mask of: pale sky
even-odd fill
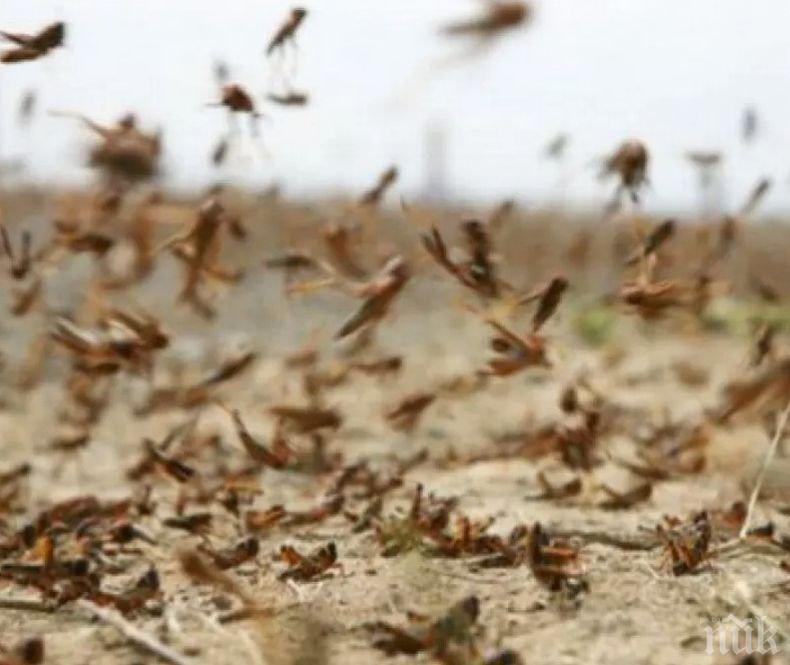
[[[425,184],[424,138],[430,125],[444,126],[447,144],[447,184],[452,195],[488,201],[511,196],[527,205],[558,197],[559,169],[539,156],[544,144],[561,130],[570,134],[567,198],[600,205],[612,187],[597,182],[589,162],[631,136],[643,139],[652,151],[651,188],[644,201],[648,211],[696,205],[695,176],[682,157],[685,149],[724,150],[728,201],[735,207],[762,174],[775,178],[766,209],[790,209],[790,94],[789,3],[785,0],[540,0],[533,25],[504,37],[494,48],[475,57],[458,58],[465,45],[436,33],[443,23],[475,14],[483,4],[478,0],[304,0],[310,13],[300,33],[295,86],[311,93],[311,105],[303,110],[263,106],[270,119],[260,125],[269,157],[261,160],[248,142],[244,157],[220,175],[208,165],[208,153],[227,123],[222,111],[203,106],[217,96],[210,68],[217,57],[228,61],[233,77],[262,99],[276,75],[263,53],[266,41],[294,3],[279,0],[1,0],[0,27],[16,31],[34,30],[55,19],[68,22],[67,46],[40,61],[0,67],[0,155],[4,160],[26,155],[31,175],[39,181],[79,181],[89,175],[81,163],[87,134],[73,121],[46,116],[47,109],[79,111],[108,124],[128,110],[135,110],[144,126],[164,128],[166,181],[178,187],[197,186],[222,178],[265,186],[276,180],[290,194],[359,193],[391,162],[401,166],[400,194],[419,195]],[[18,101],[27,88],[39,91],[39,114],[30,130],[21,131],[14,120]],[[744,106],[753,104],[760,113],[760,133],[754,145],[742,146],[738,131]]]

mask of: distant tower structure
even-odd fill
[[[445,124],[440,121],[435,121],[429,124],[425,132],[424,147],[425,180],[423,197],[428,202],[436,204],[444,203],[447,199],[447,132]]]
[[[721,169],[723,161],[723,156],[720,152],[690,151],[685,154],[688,161],[697,172],[698,182],[699,212],[702,217],[711,217],[721,212],[723,208],[723,187]]]

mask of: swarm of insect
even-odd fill
[[[682,223],[655,217],[574,228],[566,214],[514,214],[513,199],[478,214],[452,209],[453,228],[436,221],[450,209],[415,203],[400,206],[419,234],[382,210],[400,175],[392,165],[347,201],[288,203],[276,186],[253,194],[218,182],[197,203],[168,198],[146,180],[160,172],[162,137],[142,131],[131,114],[106,127],[77,115],[95,139],[90,160],[101,178],[90,192],[59,192],[51,224],[41,227],[14,195],[3,194],[0,265],[7,278],[7,318],[0,331],[0,421],[5,424],[0,470],[0,607],[41,612],[45,624],[62,607],[77,602],[157,659],[180,664],[179,639],[159,641],[160,625],[177,634],[183,601],[191,614],[210,611],[212,644],[228,633],[216,625],[256,618],[267,642],[287,638],[251,659],[324,662],[324,635],[338,634],[338,654],[347,649],[353,615],[326,630],[308,615],[308,597],[324,589],[354,599],[367,584],[373,608],[382,588],[426,567],[469,591],[440,613],[409,610],[408,620],[369,622],[375,650],[450,665],[522,665],[519,655],[499,644],[499,624],[485,628],[477,591],[496,596],[498,579],[514,586],[488,610],[556,624],[550,603],[582,602],[587,586],[583,547],[594,545],[602,585],[622,567],[617,550],[664,551],[662,562],[676,576],[701,572],[716,552],[737,556],[754,546],[790,549],[780,520],[749,528],[754,505],[740,501],[683,519],[668,517],[646,535],[639,525],[645,513],[681,496],[705,505],[713,493],[694,493],[708,467],[720,469],[728,441],[750,433],[728,430],[737,416],[752,425],[784,408],[790,398],[790,360],[783,355],[786,291],[773,253],[781,248],[779,230],[746,225],[772,186],[768,177],[759,181],[737,215]],[[293,48],[307,12],[296,7],[265,45],[277,82],[259,93],[237,84],[225,62],[214,63],[215,105],[229,126],[207,157],[220,168],[236,145],[239,123],[257,122],[266,103],[299,108],[310,101],[277,70]],[[533,20],[533,6],[524,1],[488,0],[480,16],[445,27],[463,46],[484,49]],[[632,139],[604,159],[603,174],[618,179],[616,200],[638,199],[648,179],[649,150]],[[776,499],[771,515],[790,513],[779,501],[787,487],[780,426],[751,497]],[[36,59],[62,44],[64,28],[58,23],[33,36],[0,33],[15,46],[0,55],[3,63]],[[725,368],[707,362],[727,343],[744,362],[715,409],[705,408]],[[43,641],[33,638],[15,644],[0,636],[0,665],[25,665],[43,661]],[[525,476],[536,486],[525,498],[548,525],[522,522],[500,499],[520,497]],[[176,297],[194,310],[159,319],[165,271],[176,270]],[[59,493],[98,481],[112,501],[86,493],[34,510],[52,487]],[[33,409],[20,410],[15,390],[33,390],[32,408],[61,396],[61,404],[38,423]],[[684,156],[703,176],[721,164],[721,153],[691,150]],[[562,132],[541,149],[541,157],[562,165],[570,138]],[[354,304],[334,330],[330,314],[345,296]],[[30,120],[36,98],[27,96],[18,109],[19,127]],[[622,305],[651,323],[619,326]],[[268,608],[256,599],[274,584],[284,587]],[[752,325],[752,345],[726,331]],[[461,312],[447,306],[447,292],[460,291]],[[137,455],[129,464],[115,456],[130,443]],[[30,335],[26,356],[18,366],[17,341]],[[479,485],[492,477],[497,508]],[[441,496],[423,489],[423,481],[455,492]],[[302,623],[305,644],[296,644],[291,628]],[[437,265],[450,287],[427,278]],[[751,117],[742,138],[752,141],[757,117]],[[314,304],[291,297],[322,291]],[[617,344],[608,343],[612,322],[618,322]],[[404,320],[382,329],[393,310]],[[194,543],[186,550],[171,550],[173,541]],[[248,350],[252,334],[265,354]],[[497,417],[468,417],[489,408]],[[480,333],[490,349],[474,347]],[[207,646],[196,634],[194,651]]]
[[[0,31],[0,36],[16,45],[12,48],[4,50],[0,55],[0,61],[7,64],[34,60],[44,56],[54,49],[63,45],[65,34],[65,24],[61,22],[56,22],[47,26],[37,33],[31,35],[20,33],[15,33]]]

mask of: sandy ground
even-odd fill
[[[322,394],[323,402],[343,415],[342,426],[326,435],[327,455],[342,455],[344,465],[363,459],[381,470],[426,448],[428,460],[405,473],[402,486],[386,494],[382,514],[389,517],[407,510],[417,484],[441,497],[458,497],[454,515],[495,519],[489,532],[505,536],[514,525],[541,523],[549,534],[565,535],[577,546],[588,589],[577,594],[550,591],[527,566],[481,569],[478,556],[438,557],[421,547],[387,558],[373,530],[352,534],[349,519],[341,513],[311,526],[277,527],[260,534],[260,554],[229,572],[260,603],[275,609],[267,621],[219,621],[238,601],[224,592],[193,584],[181,571],[175,552],[204,542],[216,547],[235,541],[244,526],[215,502],[194,508],[215,515],[209,534],[201,538],[163,526],[162,519],[172,514],[177,488],[167,477],[154,477],[155,514],[134,519],[156,542],[134,542],[135,552],[117,555],[125,571],[105,578],[106,589],[123,589],[151,564],[161,575],[162,597],[127,618],[196,664],[429,662],[429,654],[388,656],[375,649],[366,623],[380,620],[407,627],[409,611],[437,617],[469,594],[479,598],[481,610],[474,638],[482,655],[499,646],[514,650],[528,663],[737,663],[736,655],[706,655],[705,628],[724,616],[760,616],[777,635],[790,630],[789,577],[779,564],[788,554],[760,542],[727,547],[690,575],[674,576],[663,563],[655,528],[665,514],[684,518],[699,510],[718,511],[746,498],[771,435],[757,416],[711,428],[704,471],[654,483],[651,498],[623,510],[602,509],[600,483],[626,491],[642,481],[607,458],[633,456],[644,432],[666,423],[696,423],[720,403],[723,384],[748,373],[749,337],[712,332],[684,320],[643,324],[619,310],[603,342],[595,347],[581,339],[574,317],[584,308],[585,291],[579,287],[546,328],[553,368],[530,370],[466,393],[446,388],[453,379],[472,377],[486,360],[487,326],[460,306],[459,289],[427,269],[407,289],[375,341],[360,357],[371,360],[394,354],[403,356],[404,370],[391,377],[354,375]],[[260,354],[250,371],[216,390],[216,396],[241,412],[251,432],[267,442],[275,425],[267,409],[274,404],[303,403],[302,369],[286,367],[286,355],[313,341],[319,354],[315,368],[331,371],[348,361],[330,336],[356,304],[347,296],[324,293],[285,299],[280,275],[256,270],[223,298],[218,319],[210,324],[173,305],[179,272],[167,264],[134,296],[164,321],[175,342],[159,357],[157,377],[163,381],[181,364],[194,373],[246,348]],[[26,395],[14,390],[10,377],[32,334],[44,324],[45,315],[34,312],[32,320],[4,322],[6,377],[0,421],[0,472],[26,461],[33,472],[20,483],[23,498],[0,521],[2,532],[11,534],[52,503],[88,493],[105,500],[126,498],[136,490],[125,471],[140,458],[144,436],[157,440],[194,414],[176,410],[141,418],[132,413],[145,388],[139,377],[120,377],[113,387],[113,400],[83,448],[63,454],[48,447],[58,428],[56,405],[63,401],[64,356],[51,359],[41,384]],[[0,609],[0,643],[8,645],[33,634],[44,635],[48,664],[129,664],[160,662],[78,606],[70,603],[53,612]],[[601,463],[590,472],[568,470],[555,454],[464,462],[465,457],[490,456],[545,426],[567,422],[559,407],[560,391],[583,377],[606,402],[616,425],[596,442]],[[244,510],[282,504],[293,510],[319,503],[337,474],[267,469],[258,474],[260,493]],[[337,546],[338,564],[315,580],[286,583],[277,578],[286,565],[274,558],[284,543],[306,552],[332,540]],[[226,412],[211,403],[199,408],[198,433],[221,436],[223,455],[232,468],[246,460]],[[410,432],[393,431],[381,414],[417,390],[441,392]],[[754,524],[773,520],[777,534],[790,533],[781,471],[769,476],[771,494],[759,502]],[[534,500],[540,470],[557,479],[579,476],[582,493],[564,500]],[[86,268],[79,257],[49,291],[50,302],[67,303]],[[34,590],[0,580],[0,600],[39,598]],[[292,447],[307,452],[311,439],[295,435]],[[347,511],[360,512],[366,503],[348,498]],[[206,458],[193,461],[200,474],[211,466]],[[734,534],[716,531],[716,543],[731,541]]]

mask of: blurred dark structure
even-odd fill
[[[699,201],[699,213],[702,218],[709,218],[722,212],[723,204],[723,189],[722,172],[723,156],[720,152],[706,151],[690,151],[685,154],[687,160],[697,172],[698,181],[697,186]]]
[[[441,204],[446,202],[448,197],[447,182],[447,134],[446,125],[440,121],[434,121],[426,128],[424,147],[425,179],[423,196],[424,200],[433,204]]]

